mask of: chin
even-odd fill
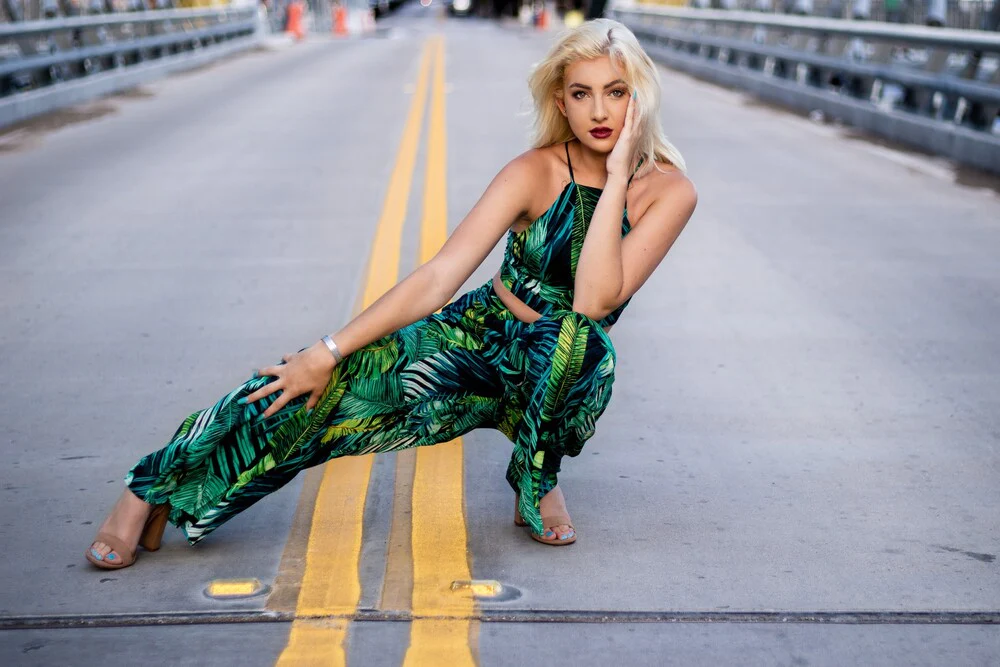
[[[614,146],[616,137],[615,133],[604,139],[597,139],[589,134],[589,132],[582,136],[576,135],[579,141],[593,151],[601,153],[610,153]]]

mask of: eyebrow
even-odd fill
[[[592,88],[583,84],[577,83],[571,83],[567,88],[579,88],[590,91]],[[625,84],[625,81],[620,78],[605,85],[603,89],[607,89],[613,86],[620,84]]]

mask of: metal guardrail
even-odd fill
[[[153,10],[174,9],[195,6],[188,4],[181,4],[193,0],[0,0],[0,23],[28,21],[55,18],[59,16],[72,17],[84,15]]]
[[[216,19],[221,22],[234,19],[252,17],[256,15],[256,8],[243,8],[241,9],[170,9],[58,18],[0,24],[0,39],[28,36],[82,28],[104,26],[118,26],[126,24],[144,24],[183,21],[189,21],[197,19]]]
[[[852,37],[869,37],[907,45],[950,46],[957,48],[984,48],[995,50],[1000,44],[1000,35],[991,32],[949,28],[932,28],[924,26],[895,24],[872,21],[860,21],[835,18],[794,16],[772,14],[748,11],[736,11],[705,9],[657,7],[644,5],[640,7],[615,6],[611,11],[643,20],[646,25],[650,24],[649,19],[658,18],[662,21],[689,22],[740,27],[779,27],[798,32],[835,34]]]
[[[692,7],[702,9],[740,10],[795,15],[863,20],[915,25],[933,25],[952,28],[994,30],[990,27],[991,17],[997,6],[997,0],[639,0],[641,4],[652,6]]]
[[[259,29],[258,9],[251,7],[236,10],[224,9],[162,10],[30,21],[0,24],[0,100],[102,73],[127,70],[132,67],[199,51],[233,40],[252,36]]]
[[[770,100],[808,111],[816,110],[893,139],[1000,173],[1000,44],[1000,33],[768,14],[752,12],[656,7],[618,7],[608,13],[628,26],[644,44],[651,57],[679,69],[732,86],[747,88]]]

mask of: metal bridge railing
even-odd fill
[[[204,1],[206,7],[210,5],[229,4],[228,0],[0,0],[0,23],[27,21],[96,14],[119,13],[153,10],[191,8]]]
[[[612,8],[609,13],[632,29],[652,56],[676,67],[730,85],[752,89],[766,98],[806,110],[819,110],[890,137],[1000,172],[1000,33],[782,15],[754,12],[642,6]]]
[[[739,10],[821,17],[866,20],[903,24],[932,25],[955,28],[995,30],[997,0],[639,0],[642,5],[657,6],[689,7],[705,9]]]
[[[125,69],[136,65],[206,48],[224,42],[253,35],[258,29],[258,10],[251,7],[239,9],[156,10],[5,23],[0,24],[0,98],[108,71]]]

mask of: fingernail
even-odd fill
[[[637,92],[638,91],[634,90],[632,95],[633,99],[636,99],[637,97]]]
[[[240,404],[245,404],[247,403],[247,399],[248,398],[244,397],[237,400],[239,401],[236,401]]]

